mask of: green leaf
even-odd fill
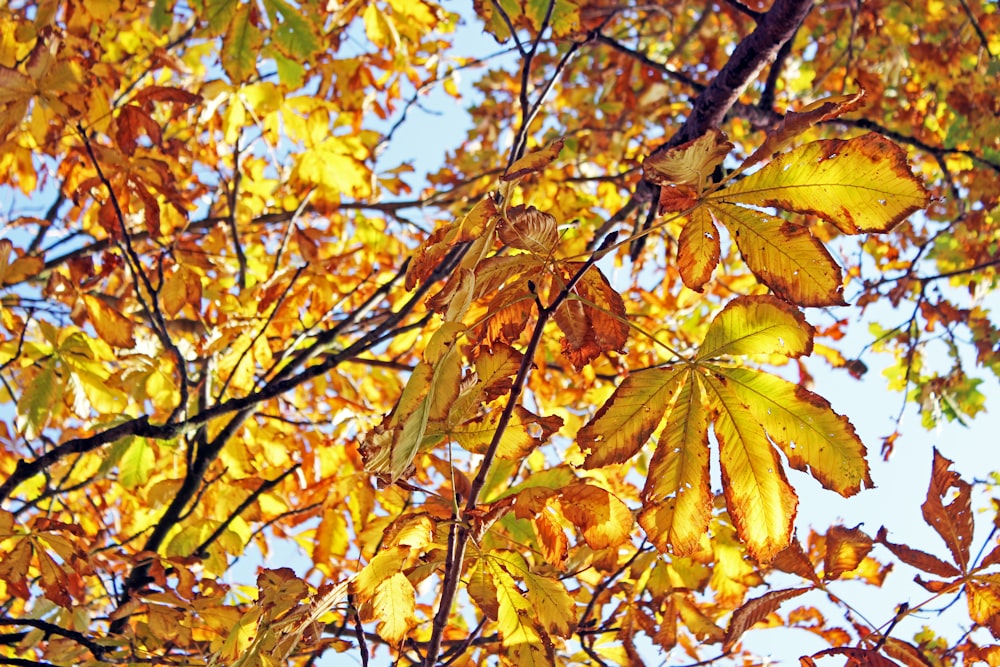
[[[119,465],[119,481],[124,487],[131,489],[146,483],[155,467],[155,451],[147,438],[138,437],[133,439],[122,456]]]
[[[63,388],[55,371],[55,358],[50,358],[44,362],[41,370],[28,383],[17,402],[17,425],[19,429],[23,429],[26,438],[31,439],[37,438],[48,422],[53,406],[58,404],[62,399]]]
[[[150,17],[150,25],[153,30],[157,32],[168,32],[173,23],[173,14],[172,9],[168,4],[168,0],[154,0],[154,2]]]
[[[276,26],[274,30],[274,43],[288,56],[302,60],[308,60],[320,50],[320,41],[309,22],[294,8],[283,0],[264,0],[264,5]]]
[[[233,84],[243,83],[256,73],[257,57],[260,47],[263,42],[263,35],[260,29],[251,20],[251,12],[250,5],[243,5],[238,8],[229,25],[223,41],[222,55],[222,65]]]

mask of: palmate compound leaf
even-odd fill
[[[667,423],[649,465],[646,483],[641,496],[644,508],[637,519],[654,545],[664,551],[669,545],[674,554],[684,556],[697,550],[706,532],[711,518],[712,502],[709,473],[708,414],[701,399],[701,394],[696,376],[688,372],[686,380],[670,405]]]
[[[554,664],[554,654],[551,640],[535,623],[535,610],[531,602],[523,595],[514,579],[504,565],[504,561],[497,557],[486,556],[479,562],[485,565],[485,569],[492,581],[497,603],[497,629],[507,662],[520,667],[540,667]]]
[[[922,505],[922,513],[925,520],[939,535],[945,543],[951,553],[955,563],[964,573],[968,568],[973,529],[973,517],[971,507],[971,485],[960,477],[958,473],[951,469],[952,462],[940,454],[935,447],[930,484],[925,501]],[[945,503],[946,498],[951,502]]]
[[[572,290],[572,295],[556,309],[553,319],[565,335],[562,341],[562,352],[577,369],[581,369],[603,353],[621,350],[627,342],[629,330],[624,302],[621,296],[610,284],[598,267],[590,265]],[[564,280],[570,280],[585,264],[576,262],[569,262],[561,265]]]
[[[764,562],[776,556],[789,542],[797,502],[772,441],[782,448],[793,467],[809,470],[822,484],[847,496],[871,484],[864,449],[849,421],[833,412],[825,400],[782,379],[746,368],[725,366],[708,360],[737,355],[780,354],[791,358],[807,354],[812,348],[813,331],[796,307],[769,295],[735,298],[713,319],[699,353],[686,365],[638,372],[626,378],[597,414],[578,432],[578,442],[585,455],[583,467],[592,468],[625,461],[643,446],[661,422],[665,423],[643,493],[644,508],[638,519],[658,547],[668,545],[681,552],[695,548],[698,529],[704,530],[707,453],[707,422],[711,421],[718,442],[726,500],[738,535],[753,556]]]
[[[929,203],[929,193],[909,169],[903,149],[878,134],[871,133],[847,140],[823,140],[805,144],[775,158],[766,166],[707,199],[754,206],[774,207],[787,211],[815,215],[830,222],[846,234],[885,232]]]

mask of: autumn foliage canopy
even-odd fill
[[[995,442],[982,443],[984,469],[960,475],[944,445],[934,450],[924,503],[849,526],[797,522],[804,484],[847,498],[874,488],[872,458],[907,457],[906,405],[918,410],[925,427],[971,421],[987,407],[979,386],[1000,376],[1000,341],[993,306],[1000,253],[1000,11],[988,1],[817,3],[801,0],[611,2],[607,0],[299,0],[45,0],[4,4],[0,18],[0,665],[488,665],[759,664],[746,638],[789,627],[823,642],[801,663],[923,667],[1000,662],[1000,509]],[[882,387],[897,428],[880,442],[865,442],[821,379],[835,375]],[[894,616],[868,616],[845,582],[879,590],[895,567],[905,588]],[[899,632],[898,622],[952,603],[962,610],[964,631]],[[932,529],[936,542],[908,545],[893,534],[903,515]]]

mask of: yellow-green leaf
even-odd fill
[[[768,296],[746,296],[732,299],[710,325],[698,354],[698,360],[705,360],[728,355],[777,354],[793,358],[810,354],[812,347],[813,330],[799,309],[779,299]]]
[[[527,597],[535,612],[535,617],[547,632],[563,637],[569,637],[575,628],[576,615],[574,602],[561,581],[526,571],[523,574],[527,592]]]
[[[846,305],[842,297],[843,282],[841,269],[822,243],[812,235],[806,227],[767,214],[757,210],[719,203],[709,206],[717,219],[727,227],[748,266],[757,278],[782,298],[802,306],[818,306]]]
[[[518,405],[501,437],[496,455],[503,459],[517,460],[522,458],[544,442],[562,426],[562,419],[557,416],[541,417]],[[493,438],[500,415],[500,411],[494,410],[487,414],[478,416],[451,430],[450,434],[465,450],[479,454],[484,454]]]
[[[669,544],[676,555],[687,555],[697,550],[707,530],[711,516],[712,506],[709,471],[708,416],[701,399],[698,382],[693,374],[689,374],[688,380],[677,394],[669,412],[655,452],[650,462],[642,497],[644,508],[637,519],[653,543],[663,551]]]
[[[263,33],[259,26],[253,24],[250,4],[241,5],[237,8],[223,40],[222,57],[222,66],[234,84],[242,83],[256,73],[257,59],[257,54],[263,41]]]
[[[927,206],[930,195],[919,180],[910,172],[905,153],[899,146],[878,134],[871,133],[848,140],[824,140],[805,144],[777,157],[764,167],[712,197],[731,202],[768,207],[814,215],[832,223],[845,233],[886,232],[911,214]]]
[[[714,371],[727,379],[729,387],[747,407],[775,443],[780,447],[793,468],[811,473],[824,487],[850,497],[862,488],[873,488],[866,457],[867,450],[847,418],[834,412],[826,400],[802,387],[774,375],[744,368],[715,368]]]
[[[141,437],[136,437],[131,440],[119,463],[119,481],[124,487],[129,489],[146,484],[155,467],[155,453],[148,439]]]
[[[513,578],[497,558],[488,557],[483,560],[493,581],[496,593],[498,609],[497,614],[497,629],[503,646],[512,662],[518,665],[544,665],[551,664],[551,660],[546,657],[548,652],[538,629],[535,625],[532,605],[521,592]]]
[[[653,369],[631,374],[621,383],[614,393],[597,412],[593,419],[580,429],[577,436],[579,446],[586,456],[583,467],[590,469],[626,461],[643,446],[660,423],[668,404],[687,376],[686,372],[676,369]]]
[[[706,393],[710,403],[716,412],[714,431],[719,444],[723,486],[730,515],[740,537],[753,557],[764,562],[769,561],[789,544],[798,498],[786,479],[783,468],[775,450],[756,419],[723,380],[708,374],[706,378]]]

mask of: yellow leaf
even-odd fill
[[[371,170],[355,156],[353,150],[337,137],[330,137],[317,146],[302,153],[292,175],[305,185],[318,186],[324,190],[324,196],[338,200],[344,194],[358,198],[371,196]]]
[[[1000,574],[987,574],[973,577],[966,583],[966,589],[969,614],[973,620],[989,628],[994,638],[1000,639]]]
[[[821,306],[846,305],[842,297],[843,281],[841,269],[822,243],[811,234],[807,228],[757,210],[718,203],[709,207],[719,221],[727,227],[748,266],[757,278],[783,299],[805,306]]]
[[[563,637],[570,637],[575,628],[576,617],[575,604],[572,598],[561,581],[538,575],[525,571],[523,576],[527,590],[527,597],[535,612],[535,617],[547,632]]]
[[[643,163],[644,176],[651,182],[660,185],[691,185],[700,190],[709,180],[716,168],[734,147],[720,130],[713,129],[693,140],[667,150],[654,152]]]
[[[680,234],[678,241],[678,269],[685,286],[696,291],[702,291],[704,285],[710,278],[720,258],[721,247],[718,231],[707,208],[699,206],[688,218]]]
[[[732,299],[715,318],[710,325],[698,354],[698,360],[705,360],[727,355],[778,354],[793,358],[810,354],[812,346],[813,329],[806,321],[800,310],[789,304],[776,298],[767,296],[746,296]]]
[[[562,489],[559,499],[560,505],[566,518],[580,529],[587,544],[593,549],[597,550],[621,545],[628,541],[634,519],[631,511],[619,498],[602,488],[587,484],[575,484]]]
[[[689,374],[687,380],[673,401],[658,445],[650,462],[645,486],[642,491],[643,509],[637,520],[649,536],[652,543],[662,550],[671,545],[673,553],[680,556],[691,554],[699,548],[708,528],[712,507],[709,471],[708,415],[702,403],[698,383],[693,374]]]
[[[379,622],[376,631],[382,638],[391,644],[399,644],[417,623],[415,612],[415,591],[412,585],[404,574],[397,572],[376,586],[375,594],[372,600],[373,611]]]
[[[500,459],[519,460],[543,443],[562,426],[562,419],[557,416],[541,417],[518,405],[515,409],[508,425],[501,437],[496,454]],[[461,446],[468,451],[479,454],[484,454],[493,438],[500,415],[500,411],[494,410],[489,413],[472,419],[452,429],[450,433]]]
[[[849,420],[833,411],[826,400],[800,386],[773,375],[744,368],[716,368],[715,372],[727,378],[729,387],[747,407],[775,443],[779,446],[793,468],[811,473],[824,487],[846,496],[854,495],[862,488],[874,488],[866,458],[867,451]]]
[[[483,559],[493,583],[497,600],[497,630],[508,659],[514,664],[520,666],[554,665],[551,653],[551,645],[547,637],[543,638],[534,621],[534,611],[532,605],[524,596],[511,576],[498,559],[493,557],[487,557]]]
[[[400,38],[392,19],[379,10],[375,3],[369,3],[363,14],[366,37],[376,46],[380,48],[390,47],[395,49],[399,48]]]
[[[789,544],[798,498],[788,483],[776,452],[758,422],[723,381],[709,374],[706,378],[706,390],[710,403],[717,412],[714,429],[719,444],[723,486],[730,515],[740,537],[753,557],[763,562],[769,561]]]
[[[500,179],[505,182],[515,180],[529,174],[543,170],[557,158],[564,144],[563,139],[559,139],[545,148],[522,157],[514,162]]]
[[[351,594],[356,596],[358,603],[363,603],[369,601],[375,596],[378,586],[396,573],[400,573],[409,554],[409,547],[397,547],[399,546],[381,550],[362,568],[351,582],[350,587]]]
[[[90,294],[83,294],[82,298],[90,321],[99,337],[114,347],[129,349],[135,347],[135,341],[133,335],[133,324],[118,311],[99,298]]]
[[[888,231],[911,214],[927,206],[931,197],[920,181],[910,172],[905,153],[900,147],[878,134],[871,133],[848,140],[824,140],[805,144],[777,157],[770,164],[709,198],[757,206],[774,207],[788,211],[815,215],[830,222],[847,234]]]
[[[195,307],[196,312],[200,310],[200,302],[202,297],[201,280],[195,272],[184,266],[179,266],[176,270],[168,274],[165,278],[160,294],[163,309],[166,314],[173,317],[186,305],[190,304]]]
[[[577,441],[586,458],[583,467],[590,469],[626,461],[643,446],[660,423],[669,402],[685,380],[687,373],[676,369],[652,369],[635,373],[626,378],[590,421],[577,433]]]

